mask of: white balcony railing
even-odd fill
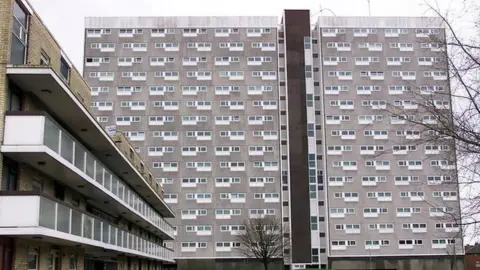
[[[73,177],[67,181],[78,181],[83,185],[87,184],[93,186],[101,191],[103,196],[107,196],[120,206],[125,208],[148,223],[151,226],[158,229],[173,240],[173,229],[157,212],[152,209],[132,190],[101,163],[97,160],[95,156],[85,150],[84,146],[74,139],[56,124],[48,118],[43,115],[8,115],[5,121],[5,138],[1,149],[4,154],[13,153],[21,153],[25,158],[26,163],[31,161],[32,165],[37,164],[37,159],[33,157],[30,153],[38,154],[42,153],[65,167],[65,171],[69,171],[69,175]],[[60,179],[65,178],[65,174],[61,173]],[[24,128],[28,126],[29,127],[26,133]],[[54,175],[55,171],[50,172]]]
[[[68,206],[38,195],[8,195],[6,196],[0,196],[0,234],[5,233],[27,235],[43,235],[49,238],[60,239],[80,244],[88,245],[123,253],[159,260],[173,262],[173,251],[162,246],[161,244],[153,242],[121,229],[108,222],[98,218],[73,209]],[[21,214],[17,209],[22,209]]]

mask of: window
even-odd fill
[[[356,246],[356,242],[352,240],[347,241],[341,240],[339,241],[331,241],[331,245],[334,246]]]
[[[119,64],[122,63],[141,63],[142,61],[142,57],[119,57],[118,60]],[[107,57],[108,61],[108,62],[105,62],[106,59],[104,57],[103,62],[105,63],[107,63],[110,61]]]
[[[241,209],[216,209],[215,212],[216,215],[241,215]]]
[[[110,35],[111,33],[111,29],[87,29],[87,37],[100,37],[102,35]]]
[[[28,270],[37,270],[38,268],[38,249],[36,248],[30,248],[28,252],[27,258]]]
[[[245,231],[246,229],[247,228],[243,225],[221,225],[220,227],[220,231],[224,232],[241,231]]]
[[[383,44],[379,42],[361,42],[359,43],[358,44],[358,48],[368,49],[370,51],[381,51],[383,47]]]
[[[405,50],[413,50],[414,46],[414,44],[412,43],[390,43],[390,48],[396,48],[402,50],[400,51]]]
[[[69,270],[76,270],[77,268],[77,261],[78,261],[76,256],[75,255],[71,255],[69,259]]]
[[[1,186],[3,191],[13,191],[17,190],[18,172],[18,164],[15,162],[9,159],[5,159],[3,163],[3,173],[2,186]]]
[[[113,80],[114,76],[114,72],[90,72],[89,75],[90,78],[99,78],[101,80]]]
[[[440,32],[440,30],[438,29],[416,29],[415,32],[416,35],[425,35],[429,36],[427,35],[439,34]]]
[[[189,200],[206,199],[211,199],[212,197],[210,193],[187,193],[186,195],[186,199]]]
[[[398,244],[401,245],[423,245],[423,240],[419,239],[417,240],[413,240],[407,239],[409,240],[398,240]]]
[[[155,48],[160,48],[167,49],[171,50],[176,49],[178,50],[179,46],[179,43],[155,43]]]
[[[211,162],[186,162],[186,168],[211,168],[212,165]]]
[[[6,106],[6,110],[9,111],[21,111],[22,109],[22,92],[17,86],[10,82],[9,82],[7,95]]]
[[[166,34],[173,34],[175,33],[175,29],[155,28],[157,29],[151,29],[151,32],[152,36],[164,36]]]
[[[147,43],[123,43],[122,45],[124,49],[133,49],[134,51],[138,50],[138,51],[142,50],[143,51],[147,49]]]
[[[254,199],[278,199],[280,198],[280,194],[278,193],[254,193]]]
[[[311,38],[309,37],[304,37],[304,49],[311,49]]]
[[[21,7],[18,5],[17,1],[13,1],[13,19],[12,36],[11,49],[10,60],[10,64],[15,64],[19,65],[21,64],[25,64],[26,56],[26,51],[28,36],[28,19],[29,14]]]
[[[40,192],[39,193],[43,191],[43,183],[42,179],[35,177],[33,177],[32,180],[32,191],[36,192]]]
[[[388,28],[384,29],[385,36],[398,36],[400,34],[408,34],[408,29],[392,28]]]
[[[328,74],[329,77],[350,77],[352,76],[352,72],[350,71],[329,71]]]
[[[211,231],[212,231],[212,226],[210,225],[200,225],[192,226],[194,225],[189,225],[185,227],[186,231],[189,232],[206,231],[206,232]]]
[[[157,183],[164,185],[167,184],[173,184],[174,180],[173,178],[156,178]]]
[[[71,69],[69,64],[64,57],[61,57],[60,66],[60,73],[65,80],[68,81],[70,72],[70,68]]]
[[[143,33],[143,29],[137,29],[125,28],[127,29],[123,28],[125,29],[119,29],[119,33],[120,37],[122,35],[126,35],[141,34]]]
[[[252,42],[251,44],[252,48],[262,48],[260,49],[266,48],[270,48],[274,50],[275,48],[275,43],[271,42]]]
[[[102,51],[102,50],[109,51],[113,51],[115,48],[115,44],[113,43],[91,43],[91,49],[98,49]]]
[[[42,50],[40,57],[40,65],[44,65],[46,66],[50,65],[50,57]]]
[[[232,183],[235,184],[239,184],[241,182],[241,178],[237,177],[233,177],[229,178],[225,177],[217,177],[215,180],[216,184],[228,184]]]
[[[347,42],[328,42],[327,44],[327,48],[336,48],[339,52],[340,50],[344,51],[348,51],[351,50],[351,43]]]
[[[362,35],[375,34],[377,33],[377,29],[360,28],[356,29],[353,29],[354,36],[357,35]]]
[[[62,185],[56,182],[54,184],[54,197],[59,200],[64,201],[65,197],[65,186]]]

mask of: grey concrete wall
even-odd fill
[[[226,260],[204,259],[181,259],[177,261],[177,270],[248,270],[264,270],[264,265],[260,262],[252,259],[240,260]],[[283,261],[278,261],[269,264],[268,270],[283,270]]]
[[[339,270],[359,270],[363,269],[402,270],[465,270],[464,256],[457,256],[456,265],[451,263],[456,259],[447,257],[435,258],[403,258],[399,259],[393,258],[372,258],[371,263],[368,258],[362,258],[362,260],[351,260],[345,259],[333,260],[329,262],[330,269]]]
[[[141,121],[118,127],[122,132],[135,131],[145,132],[145,140],[133,142],[156,178],[172,178],[171,183],[164,184],[165,196],[179,196],[177,201],[166,200],[175,212],[177,218],[169,222],[177,228],[176,240],[173,246],[177,257],[224,257],[239,256],[235,252],[215,251],[216,242],[231,242],[236,240],[236,236],[219,229],[223,225],[240,225],[248,218],[249,209],[275,209],[276,216],[281,217],[281,206],[280,199],[276,202],[266,202],[262,199],[254,199],[254,193],[280,193],[280,170],[268,171],[254,167],[254,161],[271,161],[280,162],[279,140],[265,140],[261,137],[253,137],[254,130],[279,130],[278,109],[266,110],[261,107],[252,106],[254,101],[278,101],[277,80],[264,80],[252,76],[252,71],[277,71],[277,50],[265,51],[251,46],[255,42],[277,42],[277,29],[270,27],[271,33],[249,38],[246,26],[237,25],[238,33],[225,37],[216,37],[214,27],[221,27],[212,23],[204,34],[200,34],[196,37],[184,37],[182,27],[175,27],[175,34],[168,34],[163,37],[152,37],[150,28],[142,28],[143,32],[132,37],[119,37],[119,30],[110,22],[109,26],[101,25],[110,29],[112,33],[96,37],[89,37],[86,33],[85,57],[109,57],[111,62],[95,66],[85,66],[85,77],[91,87],[109,87],[109,91],[92,97],[94,101],[113,101],[113,111],[92,110],[95,116],[108,116],[108,121],[103,125],[116,125],[116,116],[139,116]],[[274,146],[274,152],[252,157],[248,152],[248,146]],[[216,209],[241,209],[241,215],[233,216],[229,219],[216,219],[215,214]],[[199,153],[195,156],[182,156],[182,146],[207,146],[207,153]],[[240,146],[240,152],[225,156],[215,156],[215,146]],[[186,162],[211,162],[212,168],[210,172],[199,172],[194,169],[186,167]],[[212,197],[211,203],[200,203],[195,200],[186,200],[187,193],[209,193]],[[227,199],[220,199],[221,193],[246,193],[246,201],[242,203],[233,203]],[[239,177],[242,181],[227,187],[220,187],[215,184],[216,177]],[[249,185],[249,177],[272,177],[276,180],[261,187],[253,187]],[[263,115],[273,116],[273,121],[265,122],[261,125],[248,125],[248,116]],[[154,76],[157,71],[174,71],[179,73],[179,79],[170,82]],[[195,125],[182,125],[182,116],[207,116],[207,121]],[[240,116],[240,121],[228,125],[215,125],[215,116]],[[150,86],[168,86],[174,86],[175,90],[164,95],[149,95]],[[229,80],[218,75],[222,71],[244,71],[244,80]],[[114,72],[114,81],[100,81],[96,78],[89,78],[89,72]],[[215,86],[234,86],[240,86],[241,90],[227,95],[215,95]],[[234,171],[220,167],[220,162],[245,162],[245,171]],[[118,95],[117,90],[118,86],[142,86],[142,91],[130,95]],[[194,219],[181,219],[182,210],[207,210],[207,216],[198,216]],[[260,95],[248,95],[247,87],[261,85],[273,87],[272,92],[265,92]],[[221,131],[240,131],[245,131],[245,140],[233,140],[219,135]],[[188,131],[210,131],[212,139],[207,141],[185,136]],[[164,66],[150,66],[150,57],[173,57],[175,61]],[[198,80],[186,76],[189,71],[210,71],[212,80]],[[147,72],[146,81],[133,81],[129,78],[122,78],[122,72]],[[183,95],[182,86],[207,86],[208,90],[194,95]],[[122,101],[146,101],[146,108],[142,110],[134,110],[121,106]],[[186,231],[186,226],[212,226],[211,235],[198,235],[193,231]],[[104,52],[91,48],[91,43],[115,43],[115,52]],[[142,62],[127,67],[118,65],[119,57],[142,57]],[[244,42],[244,51],[231,51],[227,48],[219,48],[221,42]],[[239,57],[239,61],[228,66],[215,66],[215,57],[227,57]],[[168,110],[154,106],[155,101],[178,101],[178,110]],[[233,110],[220,106],[222,101],[244,101],[244,110]],[[182,252],[181,242],[207,243],[206,247],[199,248],[194,251]],[[171,116],[175,119],[162,125],[149,125],[150,116]],[[188,101],[211,101],[211,110],[198,110],[194,107],[187,106]],[[182,59],[186,57],[206,57],[206,62],[193,66],[183,66]],[[169,172],[152,166],[158,162],[177,163],[179,171]],[[173,152],[155,156],[148,154],[148,147],[167,147],[173,147]],[[271,61],[255,66],[247,65],[247,58],[253,56],[271,57]],[[178,133],[178,140],[168,141],[154,135],[160,131],[174,131]],[[182,178],[207,178],[207,182],[188,187],[182,184]],[[128,48],[123,48],[123,43],[147,43],[147,51],[134,51]],[[156,43],[179,43],[179,50],[173,52],[154,47]],[[207,42],[211,43],[211,51],[198,51],[187,46],[192,43]],[[164,28],[169,26],[159,24],[155,26]],[[137,28],[142,25],[128,25]]]

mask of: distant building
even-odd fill
[[[351,269],[447,269],[452,251],[459,256],[458,264],[463,264],[463,246],[460,229],[454,218],[460,213],[455,164],[444,157],[449,146],[416,144],[423,131],[410,127],[406,119],[418,118],[432,125],[436,120],[419,108],[425,104],[424,97],[432,98],[443,109],[450,109],[448,75],[436,67],[444,61],[444,48],[430,38],[446,36],[440,18],[360,17],[321,17],[312,25],[308,10],[285,10],[281,21],[275,17],[97,17],[86,18],[84,76],[91,88],[92,112],[103,125],[114,125],[130,138],[138,153],[148,162],[157,181],[165,186],[165,199],[174,207],[176,217],[172,222],[176,229],[177,239],[167,244],[175,249],[178,269],[214,268],[233,269],[246,260],[236,250],[236,234],[241,233],[243,220],[269,214],[281,218],[288,229],[284,236],[291,239],[291,247],[284,250],[285,262],[291,269],[316,268]],[[405,109],[405,115],[393,116],[386,111],[387,103]],[[407,94],[413,91],[416,97]]]

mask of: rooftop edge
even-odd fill
[[[316,24],[317,27],[343,27],[350,28],[348,27],[377,28],[444,28],[444,21],[439,17],[386,17],[364,16],[344,16],[346,17],[338,16],[318,16]]]
[[[216,27],[220,28],[233,27],[239,28],[258,27],[277,28],[279,20],[277,16],[173,16],[169,17],[85,17],[85,28],[180,28],[197,27],[212,28]]]

